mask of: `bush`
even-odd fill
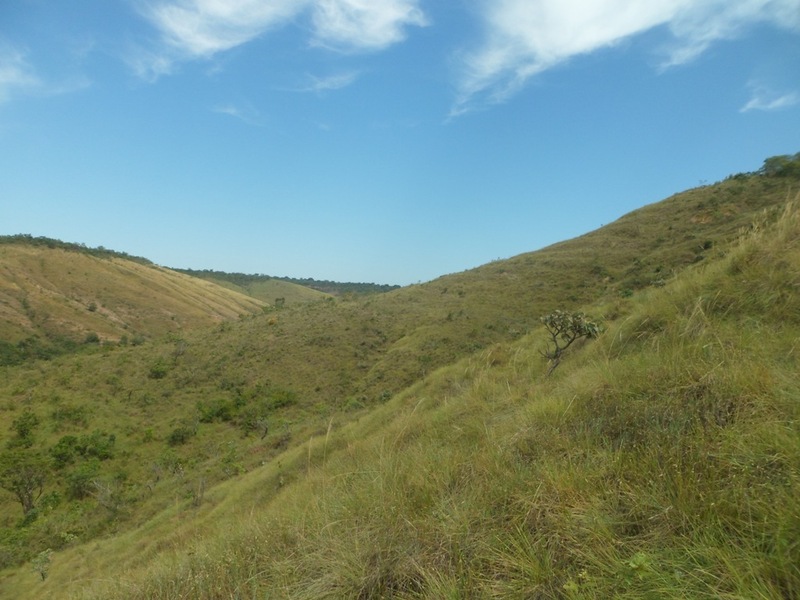
[[[296,393],[290,390],[282,388],[278,388],[271,390],[268,394],[268,405],[270,409],[282,408],[296,404],[297,400]]]
[[[181,425],[172,430],[167,439],[168,445],[173,446],[182,445],[188,442],[188,440],[196,434],[196,428],[189,425]]]
[[[81,436],[78,442],[78,450],[82,456],[96,458],[100,460],[105,460],[113,458],[116,438],[114,434],[110,434],[99,430],[96,430],[89,435]]]
[[[67,489],[67,494],[70,499],[79,500],[89,496],[92,489],[92,483],[99,473],[99,460],[93,459],[80,465],[66,477]]]
[[[78,447],[79,445],[78,437],[71,435],[66,435],[61,438],[54,446],[50,448],[49,452],[53,459],[54,467],[60,469],[74,462],[76,457],[79,453]]]
[[[167,375],[168,371],[168,367],[164,362],[159,360],[158,362],[151,366],[148,373],[148,377],[152,379],[163,379]]]
[[[600,332],[600,326],[581,312],[569,313],[560,310],[556,310],[540,319],[549,333],[553,348],[545,351],[541,354],[550,361],[549,374],[558,366],[564,352],[577,340],[583,338],[596,338]]]
[[[85,406],[62,405],[55,408],[51,413],[51,418],[59,425],[67,423],[77,426],[86,426],[88,422],[87,413],[89,412]]]
[[[203,423],[211,423],[215,421],[227,422],[232,420],[235,412],[235,408],[233,404],[230,400],[220,398],[206,402],[202,401],[198,402],[197,407],[200,414],[199,421]]]

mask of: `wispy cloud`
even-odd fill
[[[457,116],[488,104],[503,102],[521,88],[531,77],[577,56],[615,45],[626,39],[659,26],[666,26],[672,35],[671,46],[665,49],[666,57],[662,64],[663,68],[680,65],[693,60],[715,42],[736,37],[749,25],[759,22],[768,22],[781,27],[800,28],[800,0],[650,0],[646,2],[634,0],[484,0],[481,16],[485,27],[485,38],[481,46],[460,56],[459,92],[450,116]]]
[[[161,31],[165,41],[178,51],[191,57],[206,57],[250,41],[272,27],[291,19],[306,4],[307,0],[178,0],[170,2],[162,2],[152,6],[145,12],[145,16]]]
[[[307,80],[305,84],[297,88],[296,91],[303,92],[324,93],[322,92],[337,90],[347,87],[356,81],[360,74],[358,71],[350,71],[322,77],[318,77],[313,75],[307,75]]]
[[[42,96],[53,96],[71,93],[88,87],[92,84],[87,77],[81,74],[74,74],[63,76],[58,80],[47,81],[41,77],[27,59],[26,54],[22,51],[8,44],[0,43],[0,103],[10,100],[12,96],[19,94]]]
[[[153,50],[145,48],[139,45],[131,45],[125,53],[124,60],[137,77],[149,82],[153,82],[163,76],[171,74],[173,72],[175,57],[166,52]]]
[[[0,44],[0,103],[7,101],[15,93],[21,91],[31,91],[42,87],[43,83],[35,73],[32,67],[26,60],[24,53],[9,45]]]
[[[273,29],[283,26],[304,14],[309,14],[312,22],[310,44],[345,51],[370,51],[379,50],[405,39],[407,27],[427,25],[426,17],[418,6],[419,0],[159,0],[142,10],[142,14],[160,33],[160,42],[154,49],[132,52],[129,61],[136,74],[146,79],[154,79],[173,71],[175,62],[209,57],[251,41]]]
[[[751,98],[740,110],[742,113],[754,110],[765,111],[771,111],[789,107],[795,105],[800,104],[800,93],[796,92],[778,92],[763,85],[758,83],[750,83],[751,94]]]
[[[418,0],[318,0],[314,2],[313,21],[315,28],[315,38],[314,43],[344,50],[379,50],[406,39],[406,26],[428,26],[428,20],[418,5]]]
[[[259,111],[250,105],[241,105],[227,104],[214,107],[213,112],[230,116],[235,118],[249,125],[260,126],[264,125],[263,119]]]

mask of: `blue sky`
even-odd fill
[[[505,258],[588,232],[638,207],[730,174],[758,169],[766,156],[800,152],[800,0],[178,0],[1,0],[0,5],[0,234],[29,233],[128,252],[166,266],[409,285]]]

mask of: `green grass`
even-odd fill
[[[791,502],[798,483],[796,352],[799,319],[797,217],[775,212],[792,181],[750,176],[687,192],[570,242],[424,284],[356,301],[324,300],[157,339],[136,347],[92,346],[84,354],[2,369],[0,407],[7,424],[29,409],[39,416],[34,449],[48,449],[65,435],[85,436],[95,430],[115,435],[114,458],[99,462],[96,478],[104,487],[83,498],[66,498],[66,478],[84,464],[80,460],[49,480],[46,493],[59,492],[62,500],[22,527],[20,506],[3,491],[1,588],[18,597],[377,597],[776,597],[797,595],[797,512]],[[580,308],[603,319],[606,333],[571,350],[550,378],[540,352],[547,343],[537,319],[552,308]],[[55,550],[46,582],[24,564],[48,548]],[[763,226],[733,247],[730,241],[766,207]],[[245,433],[242,419],[261,415],[270,431]],[[186,430],[186,444],[169,444],[177,430]],[[0,441],[4,448],[13,432],[2,430]]]
[[[220,272],[177,269],[181,273],[205,280],[260,300],[270,306],[276,307],[316,301],[326,298],[329,294],[291,282],[267,276],[236,274],[232,274]]]
[[[791,598],[800,594],[800,512],[795,501],[800,490],[800,459],[795,348],[800,330],[798,295],[783,296],[800,282],[800,214],[792,212],[775,229],[747,239],[723,261],[695,271],[631,304],[630,311],[609,323],[605,336],[573,353],[549,380],[541,377],[545,367],[536,351],[545,339],[539,332],[441,370],[357,422],[327,431],[284,459],[280,467],[270,465],[240,481],[238,497],[216,509],[226,535],[213,535],[200,522],[198,538],[180,540],[141,569],[113,571],[122,583],[97,585],[87,597],[164,598],[185,597],[396,598]],[[781,283],[769,299],[749,295],[766,278]],[[293,472],[291,485],[275,486],[278,469]]]

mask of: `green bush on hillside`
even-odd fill
[[[549,342],[551,346],[541,354],[551,362],[548,371],[548,376],[558,366],[565,351],[576,341],[583,338],[591,339],[597,337],[600,332],[600,327],[596,322],[588,318],[581,312],[568,313],[561,310],[557,310],[540,318],[550,337]]]
[[[796,177],[800,176],[800,153],[793,155],[780,155],[766,158],[759,174],[771,177]]]
[[[222,398],[219,398],[207,401],[201,401],[196,404],[199,412],[199,421],[203,423],[211,423],[215,421],[228,422],[232,420],[235,416],[236,408],[231,400]]]

